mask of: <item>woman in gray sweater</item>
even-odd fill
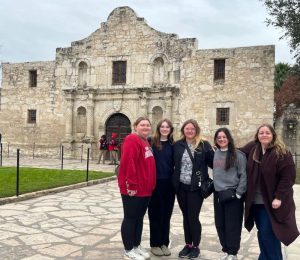
[[[214,155],[213,168],[213,175],[215,191],[214,196],[214,202],[215,224],[224,255],[219,260],[236,260],[238,251],[240,247],[241,233],[243,216],[244,204],[242,196],[246,191],[247,182],[246,181],[246,158],[244,154],[235,148],[234,141],[229,130],[226,128],[221,128],[216,131],[214,138],[215,145],[217,148]]]

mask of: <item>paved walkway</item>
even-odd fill
[[[69,190],[59,193],[0,206],[0,259],[32,260],[69,259],[92,259],[117,260],[122,259],[123,247],[120,234],[120,226],[123,214],[121,201],[116,180],[109,182],[77,189]],[[200,217],[203,227],[203,231],[201,243],[201,259],[217,259],[220,255],[220,247],[214,225],[212,197],[204,201]],[[171,223],[171,256],[159,258],[152,256],[152,260],[165,259],[178,259],[177,254],[183,245],[183,239],[182,216],[176,203]],[[258,259],[258,248],[255,231],[249,233],[243,228],[241,248],[239,254],[239,259]],[[289,259],[296,260],[300,259],[300,238],[288,248],[283,248]],[[145,216],[142,246],[149,249],[149,228],[147,216]],[[300,185],[295,185],[295,195],[297,210],[297,220],[300,228]]]

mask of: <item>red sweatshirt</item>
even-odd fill
[[[128,195],[127,189],[132,190],[136,190],[137,192],[135,196],[144,197],[151,196],[156,184],[156,169],[155,162],[151,148],[148,141],[142,139],[135,134],[129,134],[124,140],[122,147],[122,154],[121,158],[119,171],[118,176],[118,181],[121,194]]]

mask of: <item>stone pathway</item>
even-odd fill
[[[69,190],[36,198],[0,206],[0,259],[33,260],[39,260],[62,259],[66,260],[77,259],[97,259],[101,260],[122,259],[123,247],[120,234],[120,227],[123,214],[122,205],[116,180],[86,187]],[[220,247],[214,223],[212,197],[204,201],[200,217],[203,227],[201,246],[201,259],[217,259],[220,255]],[[152,260],[165,259],[178,259],[177,255],[183,244],[182,216],[176,203],[171,223],[171,256],[161,258],[152,256]],[[257,259],[259,251],[255,231],[249,233],[243,228],[241,248],[239,252],[239,259]],[[283,248],[285,255],[289,254],[287,259],[300,260],[300,238],[288,248]],[[145,215],[142,246],[149,250],[149,224],[147,215]],[[295,195],[297,210],[297,220],[300,228],[300,185],[295,185]],[[92,168],[101,166],[92,163]],[[103,166],[110,170],[112,166]]]

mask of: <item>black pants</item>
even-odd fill
[[[190,244],[194,246],[199,246],[201,238],[201,233],[202,229],[201,224],[199,220],[199,216],[203,201],[203,198],[199,190],[194,191],[190,191],[190,185],[181,184],[178,191],[177,196],[178,203],[183,215],[183,221],[185,241],[186,244]]]
[[[127,195],[121,195],[122,197],[123,206],[124,214],[124,218],[121,227],[121,235],[125,250],[130,250],[134,247],[140,246],[141,241],[143,226],[143,219],[147,209],[149,203],[150,197],[134,197],[136,196],[131,197]]]
[[[150,247],[160,247],[163,245],[169,246],[170,221],[174,205],[175,197],[174,189],[170,180],[157,180],[156,187],[152,195],[148,208],[148,212],[150,227]]]
[[[214,194],[214,208],[215,224],[219,238],[223,253],[224,252],[233,255],[237,254],[240,247],[241,234],[243,217],[244,204],[243,199],[237,199],[237,198],[223,204],[218,202],[218,194],[216,191]]]

